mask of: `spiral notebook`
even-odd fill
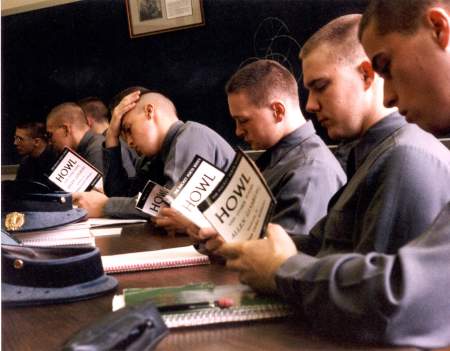
[[[150,300],[157,306],[167,326],[171,328],[189,327],[213,324],[281,318],[292,314],[292,308],[287,304],[273,296],[263,296],[256,293],[247,286],[239,284],[227,285],[215,285],[211,283],[197,283],[180,286],[157,288],[138,288],[124,289],[122,295],[116,295],[113,300],[113,311],[125,306],[134,305]],[[222,304],[225,299],[226,305]]]
[[[210,263],[209,257],[200,253],[192,246],[187,246],[165,249],[114,255],[102,256],[102,261],[105,272],[110,273],[131,272],[135,271],[152,270],[190,266],[208,264]]]

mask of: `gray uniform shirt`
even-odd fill
[[[367,342],[385,342],[395,344],[414,344],[420,346],[441,346],[450,341],[450,301],[447,294],[450,288],[450,281],[446,274],[438,273],[448,269],[450,262],[450,204],[446,207],[438,224],[419,238],[403,246],[428,228],[442,208],[450,200],[450,153],[437,139],[414,125],[405,123],[402,117],[394,115],[385,118],[370,129],[363,137],[351,156],[355,163],[356,172],[345,187],[332,199],[329,214],[313,230],[309,241],[299,242],[301,251],[308,251],[316,257],[303,253],[290,258],[280,267],[276,277],[279,292],[287,300],[297,305],[316,328],[321,331]],[[312,240],[319,245],[310,245]]]
[[[299,307],[304,316],[316,330],[338,337],[369,343],[383,343],[397,345],[412,345],[425,348],[447,347],[450,343],[450,276],[448,272],[450,265],[450,202],[444,208],[431,227],[420,236],[403,247],[394,255],[372,252],[365,255],[358,253],[337,254],[319,258],[303,254],[296,255],[286,261],[277,272],[276,280],[279,292],[286,299]]]
[[[400,247],[420,234],[429,226],[442,208],[450,199],[450,152],[433,136],[413,124],[407,123],[402,116],[395,113],[384,118],[369,129],[351,151],[348,161],[348,171],[349,181],[330,201],[328,215],[319,222],[311,231],[309,237],[297,240],[301,251],[319,257],[342,252],[358,252],[365,253],[373,251],[395,254]]]
[[[89,130],[85,133],[78,146],[76,150],[81,156],[97,168],[100,172],[104,173],[102,145],[104,140],[104,136],[100,134],[96,134]]]
[[[153,168],[151,171],[150,179],[170,189],[179,179],[192,161],[195,155],[199,155],[220,169],[226,171],[234,158],[235,152],[231,147],[221,136],[211,129],[201,124],[194,122],[185,122],[177,121],[170,128],[164,140],[161,151],[152,162]],[[141,212],[135,209],[136,202],[136,198],[132,197],[110,197],[103,210],[105,216],[124,218],[136,217],[149,218],[147,214]]]
[[[346,181],[346,175],[338,162],[329,149],[316,133],[313,124],[309,121],[285,137],[259,157],[256,162],[269,186],[277,201],[271,221],[280,225],[291,235],[306,234],[327,212],[327,206],[330,199],[333,195]]]

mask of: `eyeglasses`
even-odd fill
[[[22,143],[26,140],[30,140],[34,138],[28,137],[24,137],[26,138],[16,135],[14,135],[14,142],[17,143]]]

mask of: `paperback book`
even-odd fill
[[[255,164],[242,150],[238,150],[232,164],[221,181],[204,201],[197,206],[213,228],[223,237],[225,241],[242,241],[259,238],[264,234],[276,201],[258,168]]]
[[[66,147],[57,161],[52,167],[50,176],[48,178],[61,189],[68,192],[83,192],[95,189],[103,192],[103,180],[101,172],[92,165],[73,150]]]
[[[150,180],[146,185],[142,191],[139,197],[135,208],[154,217],[158,215],[161,209],[169,206],[164,197],[169,193],[169,190],[162,186]]]
[[[179,212],[200,228],[210,227],[210,224],[197,207],[202,201],[206,199],[223,178],[225,173],[201,157],[196,155],[188,168],[180,179],[165,197],[170,206]]]

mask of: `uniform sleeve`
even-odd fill
[[[347,254],[331,255],[321,258],[316,258],[301,253],[287,260],[277,272],[276,280],[279,293],[287,300],[298,307],[308,321],[317,331],[335,336],[366,342],[387,343],[397,345],[411,345],[430,348],[447,346],[450,342],[450,302],[448,293],[450,289],[450,276],[446,273],[450,264],[450,204],[446,205],[430,229],[404,247],[395,255],[388,255],[373,253],[362,255],[353,253]]]
[[[104,188],[106,195],[111,196],[119,196],[127,194],[127,189],[129,185],[128,175],[126,171],[123,166],[122,159],[121,150],[120,146],[117,146],[108,148],[103,147],[104,176]]]
[[[343,184],[336,171],[329,166],[325,166],[319,163],[307,164],[303,167],[299,167],[294,171],[287,172],[283,180],[274,191],[274,195],[277,199],[277,203],[271,222],[279,224],[292,236],[308,234],[312,228],[322,217],[326,215],[328,203],[330,199]]]
[[[356,223],[356,227],[362,228],[360,240],[354,251],[361,252],[366,252],[374,250],[379,252],[396,253],[399,247],[418,236],[429,226],[442,208],[450,199],[450,188],[447,183],[450,178],[450,166],[431,153],[411,146],[399,146],[393,152],[389,154],[388,158],[380,161],[383,165],[366,183],[366,187],[360,190],[367,195],[369,202],[362,215],[355,219],[356,222],[363,221],[360,224]]]
[[[103,209],[104,217],[120,218],[124,218],[150,219],[151,216],[135,208],[137,197],[112,197],[108,199],[108,201]]]

